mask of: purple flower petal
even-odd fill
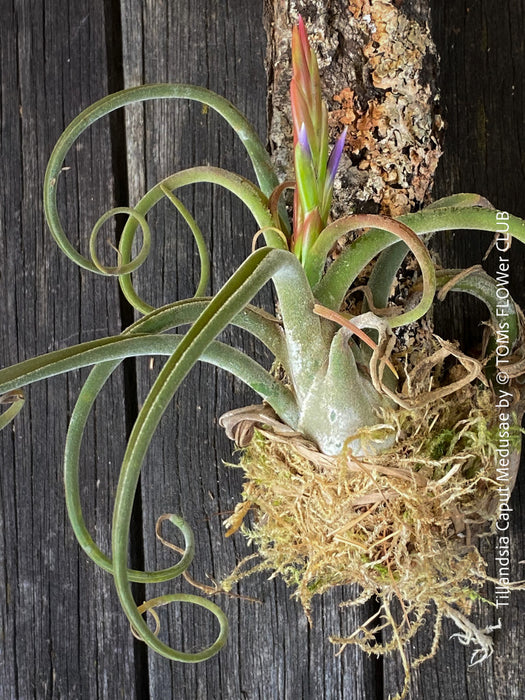
[[[347,129],[346,126],[342,133],[339,137],[331,152],[327,165],[327,181],[328,187],[332,185],[338,168],[346,140]]]
[[[307,155],[311,157],[311,150],[310,145],[308,139],[307,131],[304,121],[299,129],[298,138],[298,142]]]

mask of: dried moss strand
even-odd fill
[[[486,565],[478,551],[455,533],[466,533],[477,521],[487,528],[497,515],[491,505],[497,486],[494,471],[494,403],[491,390],[470,390],[468,385],[456,390],[453,402],[437,399],[417,409],[397,409],[380,417],[399,424],[397,444],[383,454],[356,459],[351,453],[317,462],[314,455],[304,456],[295,446],[295,436],[274,435],[271,425],[255,430],[239,464],[245,473],[244,499],[229,522],[256,544],[265,566],[284,577],[309,615],[312,597],[338,585],[357,583],[364,589],[357,602],[362,603],[375,594],[382,601],[381,618],[374,617],[348,638],[331,638],[340,645],[357,644],[367,652],[384,653],[403,649],[433,610],[436,617],[431,648],[417,663],[436,653],[443,614],[448,616],[448,608],[466,610],[477,590],[487,581]],[[436,435],[450,435],[442,451],[436,454]],[[375,635],[389,630],[390,636],[379,646]],[[397,621],[392,608],[392,601],[399,601],[401,617]],[[252,515],[252,525],[240,525],[249,511]],[[475,465],[475,475],[467,476]]]

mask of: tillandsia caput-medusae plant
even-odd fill
[[[525,243],[525,221],[495,209],[479,195],[457,194],[395,219],[373,214],[350,214],[333,222],[330,215],[333,186],[347,133],[342,132],[330,152],[327,109],[322,100],[317,63],[302,20],[292,31],[292,96],[294,181],[278,182],[267,152],[253,128],[231,103],[206,89],[189,85],[156,84],[127,89],[102,99],[81,113],[65,130],[52,153],[45,176],[44,200],[47,223],[58,245],[80,268],[118,278],[123,294],[141,317],[123,333],[42,355],[0,371],[3,411],[0,427],[5,427],[24,405],[23,386],[56,374],[93,366],[72,413],[65,446],[64,471],[67,510],[78,542],[90,558],[113,576],[120,601],[136,636],[162,655],[177,661],[198,662],[215,654],[226,641],[228,624],[222,610],[206,596],[183,593],[166,594],[138,606],[133,597],[130,584],[163,582],[185,573],[195,551],[192,530],[180,516],[167,516],[183,535],[186,545],[179,563],[160,571],[139,571],[128,568],[128,545],[133,502],[142,465],[155,430],[186,374],[200,360],[234,373],[260,396],[263,404],[232,411],[221,422],[242,449],[240,465],[246,475],[241,501],[227,522],[227,536],[241,530],[257,547],[257,563],[242,562],[217,590],[228,592],[236,581],[257,569],[281,573],[309,615],[311,598],[334,587],[357,582],[362,590],[357,603],[376,595],[381,609],[349,637],[331,640],[340,645],[356,644],[376,655],[399,649],[406,670],[405,695],[410,671],[404,647],[432,610],[435,620],[434,643],[427,656],[436,651],[443,616],[455,620],[462,642],[476,642],[475,661],[491,653],[491,638],[470,621],[467,613],[489,579],[474,536],[493,529],[500,513],[498,449],[508,449],[506,478],[511,489],[516,475],[522,410],[519,377],[525,370],[522,312],[507,295],[502,304],[497,282],[477,266],[462,271],[437,268],[425,244],[433,234],[448,229],[482,230],[495,234],[498,248],[514,237]],[[171,98],[195,100],[219,112],[239,136],[253,165],[258,184],[216,167],[194,167],[169,176],[153,187],[134,207],[119,207],[106,212],[92,228],[88,258],[71,246],[57,211],[57,187],[67,153],[83,131],[111,111],[139,101]],[[79,492],[79,459],[84,430],[97,395],[125,357],[160,355],[168,357],[136,419],[122,462],[113,513],[111,555],[100,551],[84,521]],[[196,241],[202,273],[195,295],[155,309],[139,296],[131,279],[150,252],[151,237],[146,214],[165,197],[183,216]],[[248,208],[256,221],[252,252],[215,296],[206,296],[210,264],[206,244],[197,223],[175,192],[184,186],[202,182],[213,183],[234,193]],[[423,321],[435,302],[451,292],[472,294],[487,304],[490,318],[481,355],[474,358],[431,332]],[[171,649],[145,622],[144,613],[176,600],[210,609],[221,625],[216,641],[200,652]],[[245,354],[215,339],[229,323],[246,330],[263,342],[276,359],[270,372]],[[97,256],[97,237],[103,223],[118,214],[127,214],[115,268],[104,265]],[[403,294],[403,306],[390,302],[398,271],[407,258],[419,271]],[[275,316],[250,304],[257,292],[271,280],[279,303]],[[509,397],[508,418],[502,427],[495,401],[498,390]],[[417,328],[411,346],[398,329]],[[292,217],[285,203],[285,190],[293,190]],[[141,231],[141,250],[133,257],[134,241]]]

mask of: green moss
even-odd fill
[[[449,429],[445,429],[434,438],[431,441],[429,445],[429,455],[431,459],[438,460],[448,455],[453,440],[455,436],[455,432]]]

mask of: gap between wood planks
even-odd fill
[[[105,35],[108,77],[108,89],[110,93],[124,89],[124,76],[122,34],[122,24],[120,0],[109,0],[104,4],[105,20]],[[128,169],[126,154],[126,129],[124,110],[118,110],[110,114],[111,161],[116,205],[129,204]],[[127,438],[130,434],[138,413],[138,399],[136,361],[132,357],[123,361],[124,404],[126,432]],[[144,570],[145,564],[141,490],[139,481],[134,504],[130,537],[130,564],[133,569]],[[133,645],[135,664],[135,679],[136,697],[146,700],[150,698],[148,647],[136,638]],[[119,288],[120,314],[123,332],[135,319],[133,310]],[[146,588],[144,584],[133,583],[132,588],[136,600],[146,600]],[[119,240],[125,223],[117,218],[115,226],[117,242]]]

